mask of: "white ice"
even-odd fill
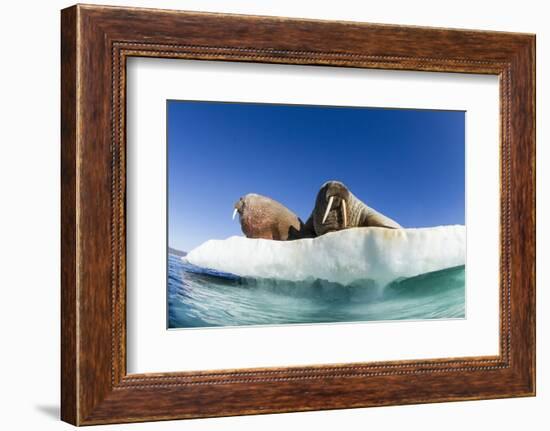
[[[357,228],[329,233],[317,238],[291,241],[277,241],[234,236],[224,240],[209,240],[191,251],[184,259],[197,266],[246,277],[283,279],[293,281],[319,279],[346,284],[359,280],[370,279],[381,285],[385,285],[397,279],[410,277],[465,264],[466,252],[466,228],[460,225],[405,229],[388,229],[375,227]]]

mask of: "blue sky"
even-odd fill
[[[252,192],[266,195],[281,202],[305,221],[310,215],[317,192],[325,181],[333,179],[344,182],[356,196],[368,205],[398,221],[403,227],[421,227],[465,223],[465,113],[461,111],[416,110],[206,102],[168,101],[168,240],[171,247],[188,251],[209,239],[220,239],[242,234],[237,218],[232,220],[233,205],[241,196]]]

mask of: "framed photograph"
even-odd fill
[[[528,396],[535,395],[535,35],[81,5],[62,10],[62,185],[62,420],[82,425]]]
[[[465,205],[465,111],[208,102],[169,100],[167,107],[168,149],[168,328],[173,329],[212,327],[466,318],[465,275],[466,253]],[[393,218],[374,209],[373,205],[391,214]],[[367,196],[368,205],[357,196]],[[233,223],[228,214],[231,207],[233,212]]]

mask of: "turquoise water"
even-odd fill
[[[169,253],[168,264],[168,328],[186,328],[255,325],[268,325],[375,321],[392,320],[465,318],[465,267],[460,266],[397,281],[383,288],[368,280],[359,281],[347,286],[321,280],[302,282],[245,278],[202,269],[183,262],[180,257]]]

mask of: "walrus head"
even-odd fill
[[[239,216],[242,216],[244,210],[245,204],[245,198],[241,197],[240,198],[234,205],[234,209],[232,219],[234,220],[238,212]]]
[[[317,235],[322,235],[328,232],[344,229],[348,226],[348,221],[349,201],[352,194],[345,185],[338,181],[328,181],[322,186],[317,195],[315,206],[313,213],[313,222],[315,231]]]

